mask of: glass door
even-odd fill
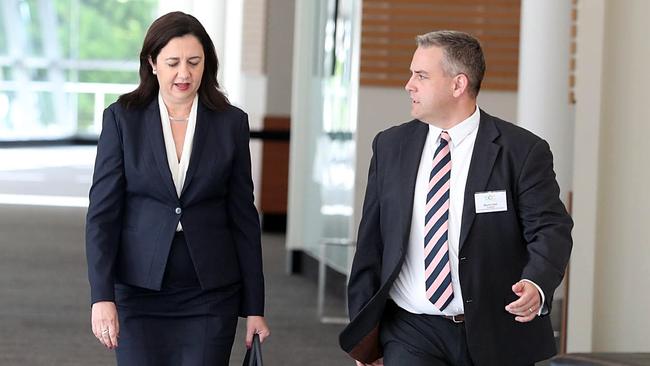
[[[320,245],[329,240],[351,239],[353,218],[355,161],[355,143],[358,71],[358,35],[360,2],[352,0],[329,0],[321,2],[297,1],[294,67],[294,82],[292,104],[292,130],[287,245],[288,249],[300,249],[320,258]],[[333,246],[324,252],[324,259],[328,266],[342,273],[347,273],[349,265],[349,250],[344,246]]]

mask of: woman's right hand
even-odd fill
[[[101,343],[109,349],[115,349],[118,345],[117,341],[119,334],[119,325],[116,307],[114,302],[106,301],[102,301],[93,304],[91,312],[91,321],[93,334]]]

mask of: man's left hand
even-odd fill
[[[536,287],[532,284],[526,281],[519,281],[512,286],[512,290],[519,298],[519,299],[509,304],[504,309],[515,316],[515,320],[519,322],[528,322],[534,319],[538,314],[541,304],[540,294]]]

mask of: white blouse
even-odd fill
[[[177,158],[176,148],[172,133],[171,124],[169,117],[168,112],[161,94],[159,92],[158,99],[163,135],[168,163],[178,197],[180,197],[182,191],[186,176],[192,151],[192,147],[196,123],[198,99],[198,95],[194,98],[189,116],[180,162]],[[182,226],[180,220],[176,230],[176,232],[182,231]]]

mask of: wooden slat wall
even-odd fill
[[[287,212],[289,161],[289,141],[263,141],[262,156],[261,200],[261,211],[265,214],[286,214]],[[290,127],[290,118],[283,116],[266,116],[264,119],[264,130],[269,131],[289,131]]]
[[[577,40],[577,6],[578,0],[572,0],[571,25],[571,37],[570,60],[569,83],[569,100],[570,104],[576,104],[575,89],[575,80],[576,62]]]
[[[412,55],[416,47],[414,36],[436,30],[450,29],[464,31],[474,35],[480,40],[486,57],[487,69],[481,89],[516,90],[517,86],[520,8],[520,0],[363,0],[362,17],[360,79],[361,85],[372,86],[404,86],[410,76],[409,67]]]

